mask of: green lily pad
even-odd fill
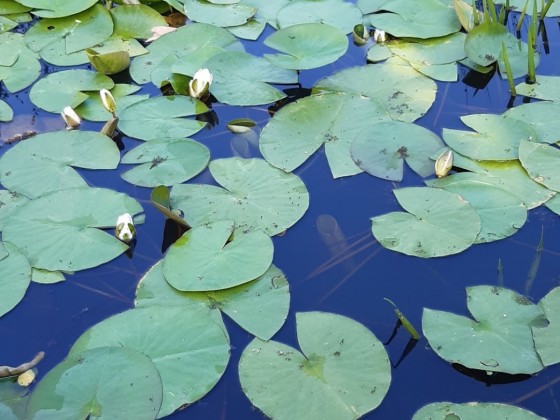
[[[537,415],[532,412],[516,406],[499,403],[484,403],[474,402],[459,404],[444,402],[439,402],[426,405],[416,412],[413,417],[413,420],[441,420],[464,419],[485,419],[498,418],[512,420],[545,420],[544,418]]]
[[[2,100],[0,100],[0,122],[8,122],[12,120],[13,118],[13,111],[9,104]]]
[[[138,166],[123,173],[122,178],[131,184],[147,187],[156,187],[160,185],[170,185],[182,183],[192,178],[204,170],[210,161],[210,152],[207,147],[193,140],[180,138],[181,139],[169,139],[155,140],[142,144],[125,154],[122,159],[122,164],[139,164]]]
[[[438,64],[421,64],[414,62],[409,62],[410,66],[419,72],[435,80],[447,82],[453,82],[457,81],[457,70],[458,68],[456,63]]]
[[[29,48],[36,52],[40,51],[47,46],[60,49],[69,54],[77,52],[96,45],[104,41],[112,35],[113,31],[113,21],[109,12],[104,6],[98,4],[93,7],[78,14],[74,14],[68,17],[52,19],[42,19],[37,21],[25,34],[25,40]],[[52,44],[59,44],[55,46]]]
[[[31,281],[42,284],[52,284],[62,282],[66,280],[63,272],[57,271],[51,271],[40,269],[33,268],[32,273]]]
[[[535,84],[521,83],[515,86],[517,94],[534,98],[544,100],[554,101],[556,102],[560,101],[560,77],[556,76],[539,75]]]
[[[146,39],[152,36],[151,28],[158,26],[168,26],[165,18],[151,7],[143,4],[113,8],[110,11],[115,26],[114,35],[118,36],[124,39]]]
[[[106,53],[100,53],[93,49],[89,48],[85,50],[92,67],[98,72],[107,75],[111,75],[116,74],[128,68],[130,64],[130,55],[126,50]]]
[[[63,361],[52,369],[39,383],[30,397],[25,418],[35,419],[52,417],[61,418],[76,418],[155,419],[162,402],[162,386],[157,369],[148,357],[130,348],[117,346],[113,347],[101,347],[70,355]]]
[[[184,9],[185,13],[191,20],[202,23],[210,24],[219,27],[226,27],[243,25],[245,23],[256,14],[257,9],[238,2],[235,4],[215,4],[212,2],[201,0],[184,0]]]
[[[74,69],[51,73],[34,84],[29,94],[31,101],[37,106],[49,112],[59,113],[67,106],[74,108],[89,98],[85,91],[98,91],[102,89],[113,89],[114,83],[111,78],[96,72],[82,69]]]
[[[20,194],[6,190],[0,190],[0,230],[1,232],[4,228],[5,221],[11,216],[11,214],[15,211],[21,206],[28,202],[29,198],[21,194]]]
[[[92,92],[85,92],[88,94],[88,98],[78,106],[75,110],[81,118],[91,121],[104,122],[108,121],[111,117],[111,113],[105,109],[102,103],[99,92],[94,91]],[[116,114],[118,117],[124,109],[138,102],[148,99],[150,95],[132,95],[141,89],[139,86],[124,84],[116,84],[110,91],[116,102],[117,106]]]
[[[399,121],[385,121],[374,123],[368,122],[368,127],[352,141],[351,151],[352,158],[361,169],[370,174],[380,178],[396,181],[402,181],[404,161],[421,177],[426,177],[433,174],[435,170],[433,161],[429,158],[443,146],[443,142],[436,134],[425,128],[411,123]]]
[[[481,229],[481,221],[475,209],[457,194],[435,188],[411,187],[394,190],[395,195],[400,205],[409,213],[401,212],[394,212],[372,218],[372,232],[381,245],[389,249],[409,255],[425,258],[438,257],[459,253],[471,246],[475,241]]]
[[[257,40],[266,27],[266,22],[261,20],[257,20],[255,16],[244,24],[239,26],[227,27],[226,29],[235,36],[242,39],[254,41]]]
[[[296,71],[278,68],[266,60],[243,52],[223,52],[212,56],[203,66],[208,68],[213,76],[213,81],[210,87],[210,91],[221,103],[246,106],[266,104],[278,101],[287,95],[267,83],[282,84],[295,84],[299,80]]]
[[[560,215],[560,196],[557,194],[544,203],[547,208],[553,212],[559,215]]]
[[[371,65],[348,68],[318,81],[313,91],[345,92],[368,97],[376,100],[384,107],[393,119],[408,122],[412,122],[424,115],[434,102],[437,88],[435,82],[429,78],[420,74],[408,65],[384,64],[380,65]]]
[[[156,414],[160,418],[170,414],[180,407],[198,400],[211,390],[223,374],[229,359],[229,340],[222,327],[204,313],[199,311],[185,311],[183,307],[171,306],[153,306],[129,310],[113,316],[95,325],[84,333],[75,343],[70,352],[70,356],[78,356],[84,350],[107,346],[113,346],[129,348],[145,354],[154,363],[160,376],[163,388],[163,398],[160,411]],[[125,401],[129,406],[131,401],[125,397]],[[111,374],[119,371],[117,367]]]
[[[529,47],[526,43],[518,39],[512,33],[508,32],[503,43],[506,49],[508,59],[512,76],[516,78],[522,77],[528,74],[528,53]],[[502,79],[507,80],[507,73],[503,53],[502,51],[498,59],[498,65]],[[533,60],[536,69],[540,62],[540,54],[534,49]]]
[[[304,183],[295,175],[275,168],[262,159],[227,158],[210,161],[209,170],[217,183],[223,186],[223,188],[211,185],[192,185],[182,184],[174,186],[171,193],[171,208],[178,208],[183,212],[185,220],[192,226],[197,226],[210,222],[222,220],[235,220],[236,229],[244,230],[251,229],[260,229],[272,236],[284,231],[297,222],[305,213],[309,204],[309,195]]]
[[[48,0],[48,2],[44,0],[18,0],[22,5],[33,8],[32,13],[37,16],[45,18],[58,18],[77,14],[89,8],[97,2],[97,0],[84,0],[80,1],[70,0]]]
[[[499,287],[485,286],[467,287],[467,305],[474,320],[451,313],[424,308],[422,321],[423,332],[430,345],[439,356],[450,363],[457,363],[471,369],[514,374],[532,374],[542,370],[543,366],[535,350],[531,327],[542,326],[545,319],[544,313],[539,306],[535,305],[528,299],[511,290]]]
[[[280,9],[277,16],[277,25],[282,29],[299,24],[310,23],[317,23],[326,24],[337,28],[346,34],[351,34],[355,25],[362,22],[362,12],[356,5],[340,0],[318,0],[313,2],[295,1],[289,3]]]
[[[481,243],[490,242],[503,239],[516,233],[524,224],[527,218],[527,209],[519,198],[507,191],[493,184],[482,182],[484,180],[466,180],[455,182],[449,177],[445,177],[428,182],[428,186],[445,188],[446,190],[458,194],[471,204],[477,212],[481,220],[481,229],[475,243]]]
[[[267,0],[241,0],[240,3],[249,6],[256,8],[257,12],[253,18],[259,21],[262,21],[269,24],[272,28],[278,29],[277,18],[279,11],[294,0],[277,0],[273,1]]]
[[[0,14],[4,15],[9,14],[14,14],[26,12],[31,10],[31,7],[28,7],[15,0],[0,0]]]
[[[97,228],[109,228],[114,229],[118,216],[124,213],[137,214],[143,210],[138,202],[125,194],[106,189],[85,187],[54,192],[29,201],[17,209],[4,223],[3,240],[14,244],[29,260],[33,267],[54,271],[76,271],[97,266],[113,259],[127,250],[128,246],[114,237],[113,232],[107,233]]]
[[[18,22],[15,21],[4,16],[0,15],[0,33],[6,32],[11,30],[18,26]]]
[[[30,283],[31,277],[31,267],[29,262],[25,256],[14,246],[10,243],[4,241],[2,245],[9,254],[0,260],[0,293],[3,297],[0,301],[0,317],[12,310],[23,298]]]
[[[425,40],[401,41],[400,40],[387,43],[387,47],[395,54],[407,61],[428,65],[432,65],[445,64],[455,62],[465,58],[465,49],[464,45],[466,36],[464,33],[457,32],[447,36]]]
[[[0,79],[4,84],[7,90],[13,93],[17,92],[29,86],[39,77],[41,70],[41,66],[38,60],[39,56],[25,45],[23,34],[8,32],[0,33],[0,45],[2,45],[2,57],[0,57]]]
[[[509,118],[504,116],[489,114],[473,114],[460,117],[462,122],[477,132],[449,129],[443,128],[443,137],[446,143],[456,152],[475,160],[514,160],[518,158],[518,149],[522,140],[538,140],[538,135],[532,127],[523,121]]]
[[[487,66],[497,61],[502,51],[502,45],[510,34],[507,28],[503,25],[496,22],[486,21],[475,27],[467,34],[465,45],[465,51],[469,59],[481,66]]]
[[[391,370],[388,357],[382,344],[367,328],[355,321],[340,315],[318,312],[296,313],[298,339],[302,352],[278,342],[254,339],[244,350],[239,363],[239,373],[242,389],[252,403],[269,417],[276,419],[308,418],[313,419],[356,419],[376,408],[384,398],[388,390],[391,378]]]
[[[181,292],[169,285],[163,275],[162,266],[162,260],[153,266],[140,280],[136,293],[135,303],[136,307],[143,307],[156,305],[179,306],[189,310],[193,308],[205,308],[217,314],[221,311],[232,319],[248,332],[264,340],[270,339],[281,327],[284,323],[288,314],[290,298],[289,285],[283,273],[273,265],[262,275],[256,279],[236,287],[222,290],[205,292]]]
[[[263,274],[271,266],[274,248],[271,238],[261,230],[255,230],[243,233],[238,230],[234,235],[235,224],[227,219],[195,227],[188,231],[170,247],[164,259],[163,266],[164,276],[171,286],[182,291],[199,291],[220,290],[236,286],[255,279]]]
[[[194,23],[182,27],[157,39],[147,47],[148,54],[134,59],[130,67],[130,74],[135,83],[142,84],[152,81],[153,70],[161,66],[166,74],[180,73],[192,76],[197,69],[202,68],[203,64],[214,54],[225,51],[244,51],[243,45],[227,30],[211,25]],[[184,70],[186,66],[188,71]]]
[[[543,101],[541,102],[533,102],[519,105],[506,111],[504,115],[509,118],[514,118],[522,121],[530,125],[537,133],[539,142],[552,144],[560,141],[560,121],[555,117],[560,114],[560,104]]]
[[[0,181],[2,185],[12,191],[34,198],[48,193],[70,188],[87,186],[87,182],[71,167],[79,167],[89,169],[115,169],[119,163],[120,153],[115,143],[108,137],[96,132],[78,131],[58,131],[38,135],[19,143],[5,153],[0,159]],[[92,149],[97,152],[91,154]]]
[[[264,54],[265,58],[275,65],[281,68],[288,69],[300,70],[317,68],[334,62],[339,58],[346,53],[348,46],[348,40],[344,32],[327,24],[313,23],[300,24],[276,31],[264,40],[264,45],[279,51],[283,54]]]
[[[560,331],[560,288],[556,287],[549,292],[546,296],[542,298],[538,305],[544,313],[549,323],[545,328],[532,327],[532,333],[536,349],[544,366],[549,366],[560,362],[560,356],[558,352],[558,335]]]
[[[204,122],[191,119],[185,119],[180,117],[193,116],[207,112],[208,108],[204,103],[194,98],[182,96],[159,96],[135,103],[128,107],[121,113],[118,128],[128,136],[145,141],[167,138],[187,137],[198,132],[205,126]]]
[[[350,152],[350,147],[354,138],[361,133],[372,124],[390,119],[385,110],[378,101],[352,94],[332,93],[325,93],[304,98],[281,108],[263,129],[259,142],[260,151],[267,161],[273,165],[285,171],[292,171],[301,165],[324,144],[327,157],[334,178],[353,175],[362,172],[352,159]]]
[[[529,141],[524,141],[520,143],[519,152],[519,160],[531,178],[535,181],[554,191],[560,191],[560,178],[558,174],[558,165],[560,162],[560,150],[550,145],[537,143]]]
[[[451,34],[460,30],[461,26],[454,9],[450,7],[447,1],[433,0],[390,0],[382,3],[381,10],[392,13],[379,13],[368,16],[370,24],[376,28],[383,30],[396,37],[422,38],[422,39],[439,37]]]

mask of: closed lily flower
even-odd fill
[[[438,178],[443,177],[447,175],[451,169],[453,165],[454,156],[452,150],[447,150],[441,154],[437,159],[435,163],[435,173]]]
[[[107,111],[109,111],[114,117],[117,107],[116,102],[113,96],[109,90],[105,89],[101,89],[100,92],[100,97],[103,105]]]
[[[375,29],[373,37],[376,43],[384,43],[386,40],[387,39],[386,32],[382,30]]]
[[[62,118],[63,118],[67,125],[66,129],[71,130],[76,128],[80,126],[81,120],[81,119],[72,107],[68,106],[66,107],[65,107],[61,113]]]
[[[132,217],[129,213],[124,213],[118,217],[115,231],[115,235],[118,239],[127,244],[134,240],[135,236],[135,229]]]
[[[213,77],[209,70],[205,68],[196,71],[192,79],[189,83],[189,95],[194,98],[200,98],[208,92],[209,88],[213,81]]]

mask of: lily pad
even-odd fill
[[[395,54],[408,61],[426,65],[432,65],[445,64],[455,62],[465,58],[465,49],[464,45],[466,35],[461,32],[442,37],[424,40],[404,41],[397,41],[386,43],[387,47]]]
[[[520,143],[519,152],[519,160],[531,178],[535,181],[554,191],[560,191],[560,177],[558,174],[558,166],[560,162],[560,150],[550,145],[537,143],[529,141],[524,141]]]
[[[442,187],[451,192],[458,194],[470,203],[476,210],[481,220],[481,229],[475,243],[481,243],[490,242],[503,239],[516,233],[524,224],[527,218],[527,210],[522,201],[511,193],[501,188],[490,183],[481,182],[483,180],[466,180],[454,182],[451,179],[447,182],[446,177],[431,181],[428,185],[436,187]]]
[[[193,75],[195,71],[203,66],[204,62],[214,54],[225,51],[244,51],[243,45],[227,30],[211,25],[199,23],[194,23],[182,27],[170,33],[163,35],[147,47],[149,53],[143,56],[135,58],[130,67],[130,75],[136,83],[143,84],[152,81],[152,72],[159,67],[159,72],[163,71],[167,74],[178,73]]]
[[[192,226],[197,226],[210,222],[230,219],[235,221],[236,229],[244,230],[251,229],[260,229],[272,236],[282,232],[297,222],[307,210],[309,203],[309,195],[304,183],[295,175],[275,168],[262,159],[227,158],[210,161],[209,170],[217,183],[223,186],[223,188],[211,185],[194,185],[182,184],[174,186],[171,193],[171,208],[178,208],[183,212],[185,220]]]
[[[294,84],[298,82],[298,76],[295,71],[282,69],[277,67],[266,60],[243,52],[223,52],[212,56],[205,64],[213,76],[213,81],[210,87],[210,91],[221,103],[246,106],[266,104],[278,101],[287,95],[282,92],[267,83],[282,84]]]
[[[205,292],[181,292],[169,285],[163,275],[162,266],[162,260],[150,268],[140,281],[136,293],[135,303],[136,307],[143,307],[156,305],[179,306],[187,310],[200,310],[204,308],[217,314],[221,312],[227,315],[247,331],[264,340],[270,339],[283,325],[288,314],[290,301],[289,284],[281,271],[273,265],[262,275],[256,279],[236,287],[222,290]]]
[[[212,2],[201,0],[184,0],[184,9],[185,13],[191,20],[202,23],[210,24],[219,27],[239,26],[245,23],[256,14],[257,9],[238,2],[234,4],[215,4]]]
[[[334,62],[347,52],[348,45],[348,40],[344,32],[327,24],[313,23],[300,24],[276,31],[264,40],[264,45],[279,51],[283,54],[264,54],[265,58],[275,65],[281,68],[288,69],[300,70],[317,68]]]
[[[434,102],[437,88],[435,82],[429,78],[420,74],[408,65],[384,64],[380,65],[371,65],[348,68],[318,81],[313,90],[320,92],[328,91],[333,92],[345,92],[368,97],[377,100],[387,111],[394,120],[412,122],[424,115]]]
[[[38,135],[19,143],[4,154],[0,159],[0,181],[2,185],[12,191],[34,198],[48,193],[70,188],[87,186],[86,181],[71,167],[77,167],[89,169],[115,169],[119,162],[120,154],[116,144],[108,137],[96,132],[78,131],[57,131]],[[91,154],[92,149],[97,152]]]
[[[25,40],[29,48],[37,52],[48,46],[62,50],[68,54],[74,53],[96,45],[104,41],[112,35],[113,31],[113,21],[109,12],[104,6],[98,4],[93,7],[80,13],[62,18],[38,20],[25,34]]]
[[[201,114],[208,111],[208,107],[202,102],[194,98],[182,96],[157,96],[134,104],[125,109],[120,115],[118,127],[122,132],[131,137],[146,141],[167,138],[187,137],[198,132],[204,127],[205,123],[197,120],[181,118]]]
[[[3,240],[14,244],[29,260],[33,267],[54,271],[76,271],[97,266],[113,259],[127,250],[128,246],[114,237],[113,232],[109,233],[103,231],[98,228],[114,228],[118,216],[124,213],[137,214],[143,210],[138,202],[125,194],[106,189],[85,187],[54,192],[29,201],[17,209],[4,223]]]
[[[25,417],[35,419],[51,417],[64,418],[78,418],[147,419],[155,419],[162,402],[162,384],[157,369],[149,358],[137,351],[120,345],[113,347],[101,347],[70,355],[62,362],[53,368],[39,383],[30,397]]]
[[[51,271],[40,269],[35,269],[35,267],[32,271],[31,281],[42,284],[52,284],[62,282],[66,280],[64,274],[59,271]]]
[[[475,209],[458,195],[447,191],[433,188],[411,187],[394,190],[394,194],[401,205],[408,213],[402,212],[394,212],[372,218],[372,232],[381,245],[389,249],[409,255],[425,258],[438,257],[459,253],[471,246],[475,241],[481,229],[481,221]]]
[[[510,192],[521,200],[528,209],[535,208],[551,199],[557,193],[548,189],[543,185],[536,182],[531,178],[518,160],[502,161],[475,161],[464,157],[459,154],[455,154],[454,166],[475,172],[471,173],[464,172],[455,174],[449,177],[441,178],[436,182],[451,182],[451,179],[455,180],[472,179],[476,180],[480,182],[489,183]]]
[[[123,173],[122,178],[135,185],[147,187],[156,187],[160,185],[170,185],[182,183],[192,178],[204,170],[210,161],[210,152],[207,147],[193,140],[180,138],[181,139],[169,139],[155,140],[142,144],[125,154],[122,159],[122,164],[139,164],[138,166]]]
[[[303,98],[280,109],[264,128],[259,141],[260,151],[267,161],[273,165],[285,171],[292,171],[301,165],[324,144],[327,157],[334,178],[353,175],[362,172],[352,159],[350,149],[353,140],[361,133],[372,124],[390,119],[382,105],[378,101],[352,94],[334,93],[326,93]]]
[[[443,142],[436,134],[425,128],[411,123],[399,121],[384,121],[371,124],[368,120],[368,127],[354,139],[351,148],[352,158],[361,169],[370,174],[381,178],[396,181],[402,181],[404,161],[421,177],[426,177],[434,173],[434,164],[430,157],[443,146]]]
[[[17,420],[25,418],[25,409],[28,401],[29,393],[28,388],[20,386],[15,378],[2,378],[0,381],[0,416],[6,420]]]
[[[513,420],[545,420],[544,418],[537,415],[532,412],[516,406],[499,403],[484,403],[474,402],[459,404],[444,402],[439,402],[426,405],[416,412],[413,417],[413,420],[441,420],[487,418],[485,419],[498,418]]]
[[[31,280],[31,267],[29,262],[25,256],[14,246],[6,241],[1,244],[9,254],[0,260],[0,293],[3,297],[0,301],[0,318],[14,308],[23,298]]]
[[[299,24],[310,23],[317,23],[326,24],[338,28],[346,34],[351,34],[355,25],[362,22],[362,12],[356,5],[340,0],[318,0],[313,2],[299,1],[294,1],[289,3],[280,9],[277,16],[277,25],[282,29]]]
[[[8,122],[12,120],[13,118],[13,111],[9,104],[2,100],[0,100],[0,122]]]
[[[33,83],[39,77],[41,70],[41,66],[38,60],[39,56],[25,45],[23,34],[8,32],[0,33],[0,45],[2,45],[2,56],[0,59],[0,79],[4,84],[7,90],[13,93],[24,89]]]
[[[152,360],[159,373],[163,389],[163,398],[160,411],[156,414],[160,418],[170,414],[181,406],[191,403],[201,398],[212,389],[224,372],[229,359],[229,341],[222,327],[201,311],[185,311],[182,307],[172,306],[153,306],[129,310],[113,316],[95,325],[84,333],[75,343],[70,352],[70,356],[76,357],[84,350],[108,346],[126,347],[142,353]],[[124,401],[129,405],[131,400],[125,397]],[[120,370],[116,369],[110,373],[113,375]]]
[[[15,211],[21,206],[28,202],[29,198],[21,194],[20,194],[6,190],[0,190],[0,230],[1,232],[4,228],[5,221],[11,216],[11,214]]]
[[[514,118],[522,121],[530,125],[537,133],[539,142],[552,144],[560,141],[560,122],[556,117],[560,112],[560,104],[543,101],[541,102],[533,102],[519,105],[506,111],[504,115],[509,118]]]
[[[556,287],[549,292],[546,296],[541,299],[539,306],[543,311],[549,323],[545,328],[532,327],[533,338],[535,343],[535,347],[544,366],[549,366],[560,362],[560,355],[558,352],[558,335],[560,331],[560,287]]]
[[[502,51],[502,45],[510,34],[507,28],[503,25],[497,22],[486,21],[473,28],[467,35],[465,43],[465,51],[469,59],[481,66],[487,66],[497,61]]]
[[[525,122],[504,116],[489,114],[473,114],[460,117],[462,121],[476,132],[448,129],[443,128],[443,139],[455,151],[474,160],[514,160],[518,158],[518,149],[522,140],[538,140],[538,135],[534,129]]]
[[[376,408],[384,398],[388,390],[391,378],[391,370],[387,354],[382,344],[367,328],[351,319],[335,314],[318,312],[296,313],[298,339],[302,352],[278,342],[254,339],[244,350],[239,363],[239,373],[242,389],[252,403],[269,417],[276,419],[308,418],[313,419],[356,419]]]
[[[560,77],[556,76],[539,75],[535,83],[534,84],[522,83],[516,85],[516,90],[517,94],[543,100],[555,101],[556,102],[560,101]]]
[[[383,30],[396,37],[422,38],[422,39],[439,37],[451,34],[457,32],[461,29],[461,25],[453,8],[449,6],[449,1],[433,0],[390,0],[382,3],[381,8],[384,11],[393,13],[377,13],[372,15],[368,15],[370,24],[376,28]]]
[[[167,26],[165,18],[151,7],[143,4],[123,7],[111,8],[110,12],[115,26],[114,35],[127,39],[146,39],[152,36],[151,28],[158,26]]]
[[[56,18],[68,16],[76,14],[85,10],[97,3],[97,0],[84,0],[80,1],[70,0],[48,0],[48,2],[44,0],[18,0],[18,2],[27,7],[33,8],[32,13],[37,16],[45,18]]]
[[[182,291],[199,291],[220,290],[236,286],[255,279],[263,274],[271,266],[274,248],[272,241],[268,235],[260,230],[255,230],[245,233],[238,231],[234,234],[235,224],[227,219],[195,227],[188,231],[171,246],[168,251],[163,263],[164,276],[171,286]]]
[[[422,323],[424,335],[435,352],[446,361],[460,364],[470,369],[513,374],[533,374],[542,370],[543,366],[535,350],[531,327],[544,325],[545,317],[542,309],[525,297],[505,288],[488,286],[467,287],[467,304],[473,319],[446,312],[424,308]]]
[[[59,113],[67,106],[74,108],[90,97],[84,91],[98,91],[102,89],[113,89],[114,83],[111,78],[102,74],[96,72],[83,69],[74,69],[51,73],[34,84],[29,94],[31,101],[37,106],[49,112]]]

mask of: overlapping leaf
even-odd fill
[[[258,228],[272,236],[284,231],[298,221],[308,209],[309,197],[306,187],[299,177],[275,168],[261,159],[228,158],[211,161],[209,168],[214,180],[224,188],[211,185],[193,185],[183,184],[174,186],[171,193],[171,208],[178,208],[183,212],[185,220],[192,226],[197,226],[210,222],[222,220],[235,220],[236,229],[246,230]]]
[[[15,247],[11,243],[3,242],[2,245],[3,251],[8,252],[7,257],[5,253],[0,261],[0,293],[2,297],[0,301],[0,318],[14,308],[23,298],[31,280],[31,267],[26,257]]]

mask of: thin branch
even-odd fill
[[[0,378],[3,378],[18,375],[34,367],[44,358],[45,354],[43,351],[40,351],[30,362],[24,363],[16,367],[4,366],[0,366]]]

